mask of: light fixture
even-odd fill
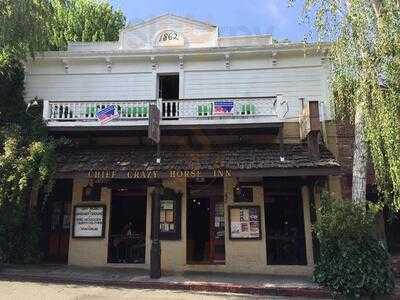
[[[93,188],[90,184],[90,180],[87,185],[83,188],[82,197],[82,201],[89,201],[91,200],[91,196],[92,194]]]
[[[36,99],[28,103],[28,104],[26,108],[26,112],[32,107],[38,106],[39,104],[37,100]]]

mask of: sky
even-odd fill
[[[303,0],[295,0],[295,5],[291,7],[288,6],[288,0],[109,0],[114,7],[122,9],[129,22],[137,23],[166,13],[170,13],[195,19],[208,22],[218,26],[222,35],[243,35],[266,34],[272,34],[275,39],[282,40],[288,38],[291,42],[303,41],[305,37],[310,31],[310,27],[302,21],[301,13]]]

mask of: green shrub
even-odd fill
[[[328,288],[335,294],[341,294],[353,297],[358,297],[362,295],[380,295],[392,293],[394,286],[394,278],[391,270],[390,257],[383,244],[374,237],[374,213],[370,210],[366,210],[365,206],[348,201],[334,200],[324,196],[321,202],[320,217],[315,226],[317,237],[320,243],[321,254],[314,271],[314,281]]]
[[[30,207],[30,193],[35,189],[42,188],[46,196],[51,190],[55,169],[54,148],[55,146],[53,141],[48,139],[26,141],[20,132],[16,127],[0,130],[0,263],[30,263],[40,260],[40,232],[39,215],[35,210]]]

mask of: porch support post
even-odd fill
[[[161,182],[157,180],[155,188],[153,205],[155,206],[152,208],[153,212],[152,217],[153,215],[152,224],[153,232],[153,236],[150,254],[150,278],[157,279],[161,277],[161,248],[159,239],[160,215],[160,201],[162,190]]]

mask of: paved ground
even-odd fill
[[[0,277],[7,275],[39,277],[37,278],[48,277],[55,279],[64,279],[74,281],[74,280],[95,282],[147,283],[164,284],[180,284],[184,285],[197,284],[206,284],[208,283],[220,285],[228,284],[239,285],[247,285],[264,288],[319,288],[317,284],[313,283],[310,277],[300,276],[273,276],[261,275],[239,274],[191,272],[163,274],[161,278],[157,280],[153,280],[149,278],[149,271],[145,270],[125,268],[95,267],[90,268],[59,265],[13,265],[11,266],[3,266],[0,272]]]
[[[197,273],[193,272],[175,273],[164,273],[160,279],[149,279],[149,271],[140,269],[107,267],[101,268],[90,268],[56,265],[26,265],[22,266],[10,265],[3,265],[0,271],[0,281],[21,282],[44,284],[76,285],[80,286],[85,285],[102,288],[106,286],[111,288],[157,290],[170,290],[169,294],[174,295],[173,299],[185,292],[198,292],[229,293],[255,295],[264,295],[286,297],[331,298],[329,293],[311,281],[310,277],[290,276],[276,276],[218,273]],[[199,299],[209,299],[200,294]],[[161,296],[165,296],[161,291]],[[143,295],[147,292],[142,291]],[[0,300],[2,295],[0,291]]]
[[[118,299],[127,300],[133,299],[148,300],[183,300],[187,299],[194,300],[216,300],[229,299],[234,300],[249,299],[253,300],[264,299],[282,300],[288,298],[280,297],[267,297],[232,294],[193,292],[174,291],[162,290],[144,290],[106,287],[82,285],[51,284],[47,283],[38,283],[9,281],[0,281],[0,299],[9,300],[18,300],[22,299],[37,300],[110,300]],[[289,298],[298,300],[306,298]]]

